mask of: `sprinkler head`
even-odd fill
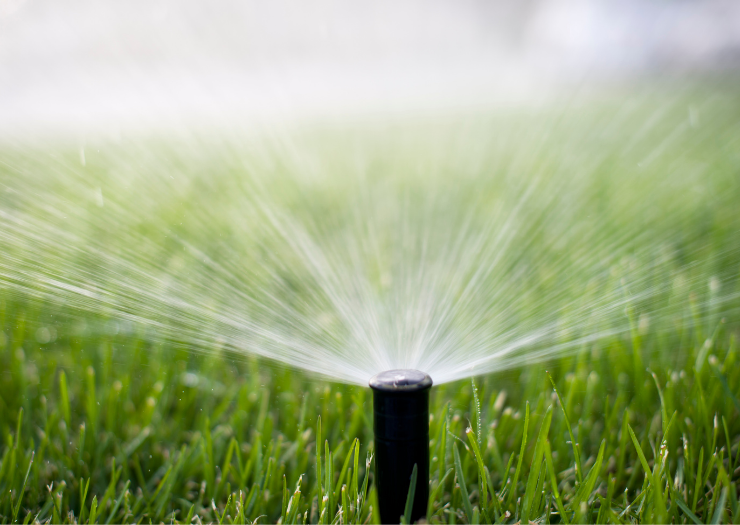
[[[411,515],[411,524],[425,516],[428,501],[429,479],[429,391],[432,385],[432,380],[429,375],[417,370],[405,369],[386,371],[378,374],[370,380],[369,385],[373,391],[375,448],[375,481],[378,493],[380,517],[383,523],[398,523],[404,514],[413,468],[417,465],[417,476]]]

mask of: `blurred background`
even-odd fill
[[[245,126],[266,120],[422,111],[432,108],[459,108],[530,103],[552,95],[595,85],[612,87],[647,76],[673,81],[692,75],[730,71],[740,66],[740,2],[729,0],[634,0],[406,1],[344,2],[327,0],[309,3],[287,0],[263,2],[236,0],[131,0],[124,2],[97,0],[0,0],[0,135],[114,133],[127,129],[168,128],[213,123]]]

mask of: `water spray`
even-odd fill
[[[411,524],[425,516],[428,501],[429,455],[429,391],[432,385],[432,378],[423,372],[410,369],[386,371],[375,375],[368,384],[373,389],[376,483],[381,523],[398,523],[405,510],[413,469],[416,464],[417,475],[410,520]]]

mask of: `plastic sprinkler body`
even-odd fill
[[[373,389],[374,419],[375,467],[380,516],[382,523],[398,523],[404,514],[413,468],[417,465],[417,477],[410,522],[414,523],[425,516],[428,502],[429,481],[429,392],[433,382],[430,376],[420,371],[407,369],[385,371],[373,377],[368,384]]]

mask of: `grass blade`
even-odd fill
[[[316,473],[318,496],[319,513],[323,512],[323,480],[322,475],[321,442],[321,417],[320,414],[317,418],[316,433]]]
[[[672,499],[677,505],[691,521],[698,525],[702,525],[702,521],[695,515],[684,501],[682,497],[674,490],[671,490]]]
[[[734,472],[734,465],[732,453],[732,445],[726,419],[724,415],[722,417],[722,423],[725,435],[727,449],[728,451],[728,456],[729,472]]]
[[[360,447],[359,440],[357,440],[357,444],[355,448],[354,460],[353,464],[352,479],[351,483],[352,491],[351,495],[350,495],[359,510],[359,488],[358,481],[359,459]]]
[[[89,523],[93,524],[96,523],[97,517],[97,513],[98,503],[97,496],[94,496],[91,505],[91,507]]]
[[[20,407],[18,414],[16,425],[15,444],[14,443],[15,448],[20,448],[21,435],[23,416],[23,407]]]
[[[478,394],[478,390],[475,384],[475,380],[471,379],[473,397],[474,413],[474,417],[476,425],[476,432],[477,442],[480,447],[482,440],[482,426],[481,409],[480,402]]]
[[[18,501],[13,511],[13,518],[12,522],[15,523],[17,520],[17,516],[19,512],[26,486],[34,459],[35,451],[32,451],[31,456],[25,477],[20,491],[18,497]]]
[[[91,478],[89,476],[85,484],[84,479],[80,479],[80,508],[79,521],[84,522],[86,508],[85,505],[86,499],[88,492]]]
[[[549,439],[545,443],[545,455],[546,463],[550,476],[551,490],[552,490],[561,520],[567,525],[569,525],[569,521],[566,514],[558,488],[557,477],[553,465],[551,447],[550,449]]]
[[[182,522],[186,524],[192,523],[191,522],[195,506],[195,504],[192,504],[184,521]]]
[[[547,371],[546,373],[552,385],[557,397],[563,413],[567,429],[568,430],[574,455],[576,472],[576,477],[579,484],[583,482],[582,469],[578,448],[567,413],[565,405],[562,400],[561,396],[551,375]]]
[[[282,523],[285,523],[287,518],[288,496],[287,483],[285,474],[283,476],[282,500],[281,507],[281,519]]]
[[[449,468],[441,480],[435,487],[430,495],[428,502],[427,511],[427,520],[429,521],[433,513],[433,505],[436,500],[438,492],[443,488],[446,480],[449,476],[454,470],[453,468]]]
[[[646,459],[639,443],[634,432],[628,423],[627,427],[634,446],[636,450],[641,464],[647,476],[652,479],[652,472]]]
[[[647,476],[648,484],[652,487],[652,491],[654,502],[654,509],[657,513],[655,521],[658,522],[663,522],[665,511],[665,506],[663,500],[663,489],[655,475],[657,472],[651,471],[644,455],[641,447],[632,429],[628,424],[628,429],[630,436],[637,451],[640,461]],[[657,461],[656,463],[656,471],[657,469]]]
[[[67,384],[66,375],[63,369],[59,375],[59,380],[60,402],[63,417],[67,428],[69,429],[71,424],[71,415],[69,398]]]
[[[342,485],[341,490],[341,495],[342,507],[341,511],[342,515],[342,523],[350,523],[351,521],[350,509],[349,498],[347,494],[347,485]]]
[[[363,485],[360,496],[361,502],[360,507],[358,511],[358,516],[361,516],[361,512],[364,508],[365,503],[367,499],[368,483],[369,478],[370,474],[370,468],[372,461],[372,457],[368,451],[366,461],[366,470],[364,478]]]
[[[526,449],[530,408],[529,403],[527,400],[525,407],[525,417],[523,433],[522,442],[515,472],[514,477],[512,480],[510,491],[507,500],[507,507],[513,502],[517,492],[517,485],[521,469],[525,451]]]
[[[110,524],[113,519],[118,511],[118,509],[124,497],[128,491],[128,488],[130,484],[130,479],[125,484],[118,499],[116,501],[112,509],[106,522],[106,525]]]
[[[488,502],[487,478],[480,450],[476,438],[472,429],[468,428],[466,432],[469,441],[471,445],[478,469],[478,473],[480,492],[480,503],[484,513],[487,508]]]
[[[334,513],[334,504],[332,488],[333,464],[333,459],[332,454],[329,448],[328,439],[325,442],[325,485],[324,485],[326,493],[327,501],[326,505],[328,506],[327,515],[329,518]]]
[[[407,495],[402,523],[406,524],[410,524],[411,516],[414,500],[417,481],[418,465],[414,464],[410,480],[409,489]]]
[[[437,456],[439,464],[438,469],[438,481],[442,482],[441,481],[446,467],[446,450],[447,418],[443,417],[441,429],[439,436],[439,446]],[[448,410],[448,405],[445,409],[445,414]]]
[[[535,450],[530,467],[530,470],[524,497],[523,502],[521,519],[526,524],[529,520],[529,516],[534,510],[534,501],[537,487],[540,477],[540,472],[542,464],[542,457],[545,451],[544,444],[548,437],[552,416],[552,406],[549,406],[547,410],[540,428],[535,446]]]
[[[354,449],[358,444],[358,440],[356,439],[352,441],[344,462],[338,479],[334,491],[335,493],[339,493],[348,469],[352,456]]]
[[[724,375],[719,368],[717,359],[712,355],[709,360],[709,363],[714,373],[719,380],[722,387],[726,395],[733,403],[735,407],[740,415],[740,402],[732,391]]]
[[[457,443],[453,443],[453,450],[456,473],[457,481],[460,487],[463,503],[468,521],[472,521],[473,515],[473,511],[466,485],[463,470],[461,464]]]
[[[656,374],[652,370],[648,369],[647,370],[651,375],[653,379],[657,389],[659,396],[661,408],[662,424],[662,428],[664,436],[664,440],[667,433],[667,427],[668,423],[667,410],[662,390],[660,386],[658,378]]]
[[[596,485],[600,472],[605,450],[606,440],[602,440],[597,459],[583,483],[577,492],[573,504],[575,506],[587,502]]]
[[[702,471],[703,461],[704,449],[705,448],[701,447],[699,455],[698,464],[695,482],[693,502],[692,505],[692,512],[695,512],[702,483]]]
[[[722,523],[722,518],[724,514],[726,502],[728,495],[729,490],[728,487],[724,487],[722,491],[710,524],[718,524]]]
[[[502,497],[507,489],[507,486],[509,478],[511,468],[515,455],[516,454],[512,453],[511,454],[508,461],[504,471],[504,476],[502,480],[502,488],[499,496]]]

